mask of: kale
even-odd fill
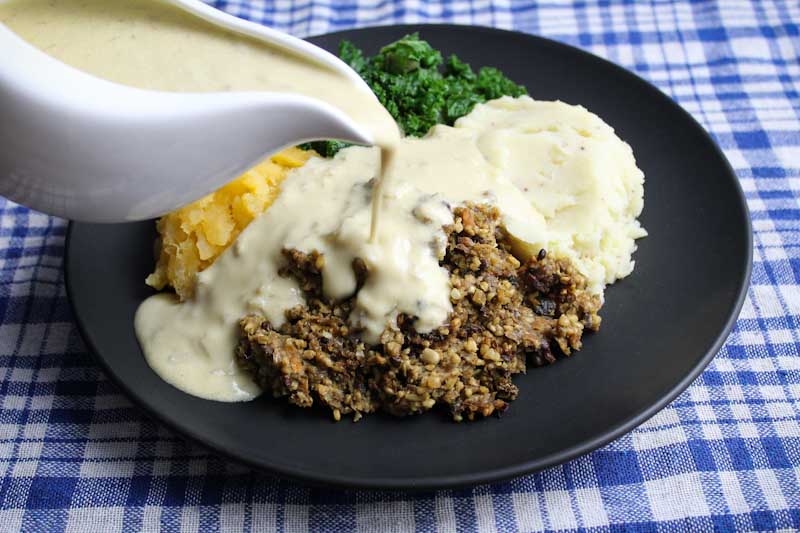
[[[314,141],[302,144],[298,147],[305,150],[313,150],[323,157],[330,158],[334,156],[338,151],[352,145],[346,142],[333,140],[321,140],[319,141]]]
[[[431,127],[437,124],[451,125],[459,118],[469,113],[476,104],[504,96],[519,96],[527,93],[525,87],[514,83],[496,68],[484,67],[475,72],[468,63],[463,62],[455,55],[450,55],[445,61],[441,53],[414,33],[384,47],[373,57],[366,57],[362,50],[349,41],[341,41],[339,56],[364,79],[384,106],[399,124],[405,135],[419,137],[425,135]],[[306,144],[303,148],[312,148],[325,157],[330,157],[349,144],[338,141],[320,141]]]

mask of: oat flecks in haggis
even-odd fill
[[[558,353],[567,355],[580,348],[583,331],[599,329],[600,298],[586,290],[586,281],[567,260],[550,256],[544,251],[521,265],[504,243],[497,208],[483,205],[471,205],[454,209],[454,224],[445,228],[448,242],[442,266],[450,272],[452,311],[448,323],[425,335],[413,330],[413,317],[400,315],[395,328],[386,328],[377,345],[367,347],[346,322],[354,299],[331,303],[321,293],[321,273],[325,259],[316,253],[306,254],[295,250],[285,251],[287,266],[282,273],[297,279],[306,296],[308,304],[287,311],[287,322],[275,331],[265,318],[251,314],[241,320],[237,360],[265,390],[305,408],[317,403],[329,408],[337,421],[345,414],[352,414],[356,421],[364,414],[381,410],[399,416],[421,413],[439,405],[446,407],[455,421],[468,420],[503,412],[518,393],[511,376],[526,371],[527,363],[540,366],[554,362]],[[353,265],[362,282],[367,273],[362,262]]]

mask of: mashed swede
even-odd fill
[[[158,239],[157,262],[154,271],[145,280],[147,284],[159,290],[168,286],[173,288],[181,300],[189,298],[194,292],[198,273],[210,266],[216,259],[258,215],[262,214],[272,203],[279,193],[281,183],[289,170],[302,166],[313,153],[295,148],[289,148],[272,156],[220,189],[159,219],[157,223]]]

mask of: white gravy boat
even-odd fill
[[[271,153],[309,140],[334,139],[372,145],[371,135],[334,106],[305,96],[267,92],[177,93],[141,90],[103,80],[68,66],[33,47],[0,23],[0,195],[38,210],[70,219],[95,222],[121,222],[154,218],[205,195],[233,179]],[[356,83],[367,86],[354,71],[332,54],[298,38],[228,15],[197,0],[168,0],[172,4],[226,29],[261,39],[345,74]]]

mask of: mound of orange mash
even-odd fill
[[[164,216],[158,220],[157,263],[154,272],[145,279],[146,283],[158,290],[172,286],[180,299],[185,300],[193,295],[197,274],[212,264],[215,260],[257,216],[263,213],[274,201],[280,190],[280,185],[289,170],[302,166],[315,153],[292,147],[272,156],[222,188],[194,202]]]

